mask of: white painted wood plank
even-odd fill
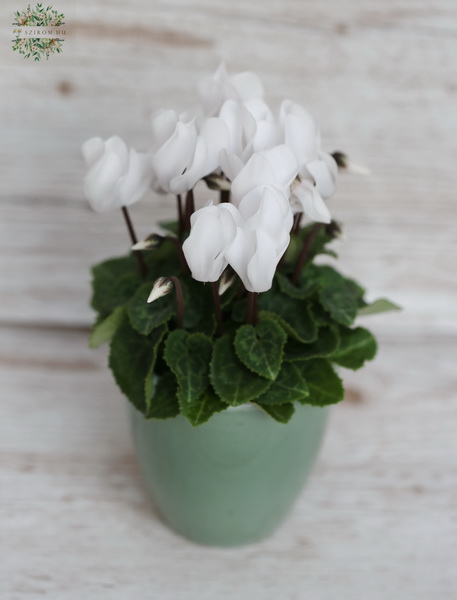
[[[332,205],[336,216],[346,221],[349,240],[342,250],[344,269],[360,277],[374,295],[391,295],[406,307],[403,317],[387,317],[388,326],[455,331],[457,324],[454,298],[457,281],[451,262],[455,246],[455,216],[457,114],[454,109],[457,84],[452,65],[457,57],[457,42],[452,27],[455,4],[444,0],[431,6],[420,2],[409,3],[394,1],[387,10],[374,1],[363,3],[262,3],[262,9],[242,2],[144,3],[142,26],[151,36],[136,32],[134,13],[112,2],[99,37],[87,24],[101,12],[103,4],[82,3],[78,9],[68,7],[77,43],[67,53],[77,57],[78,66],[29,67],[1,69],[0,135],[1,251],[0,257],[1,321],[25,323],[36,322],[87,324],[92,316],[86,304],[89,264],[119,251],[122,232],[118,217],[92,217],[83,207],[81,185],[84,171],[78,147],[88,136],[119,133],[143,150],[148,146],[148,116],[151,108],[182,106],[191,101],[188,90],[200,76],[214,69],[219,56],[225,56],[233,69],[251,68],[260,72],[275,106],[283,95],[305,103],[320,119],[327,148],[342,148],[374,170],[372,179],[344,179]],[[191,42],[191,34],[210,40],[208,45]],[[138,208],[138,221],[148,212],[146,206]]]
[[[200,548],[174,535],[159,521],[142,487],[129,439],[124,403],[104,365],[105,352],[87,350],[86,333],[3,328],[1,334],[0,471],[1,535],[0,597],[27,600],[40,595],[55,600],[138,597],[182,600],[226,598],[338,600],[342,598],[417,598],[451,597],[457,583],[454,560],[457,552],[456,466],[456,378],[453,342],[425,337],[401,344],[397,338],[383,338],[379,358],[361,373],[348,375],[349,399],[335,408],[317,469],[288,520],[273,537],[258,545],[236,550]]]

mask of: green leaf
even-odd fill
[[[212,337],[216,328],[216,323],[214,315],[214,309],[211,288],[211,284],[207,285],[190,278],[182,282],[184,301],[184,326],[186,330],[201,332]]]
[[[169,367],[176,377],[178,382],[178,396],[182,414],[190,419],[195,414],[195,410],[199,403],[199,399],[207,389],[209,385],[209,367],[212,351],[212,340],[202,333],[188,333],[180,328],[170,333],[165,343],[164,357]]]
[[[153,329],[169,321],[175,314],[175,305],[176,301],[175,296],[175,292],[173,291],[165,296],[148,304],[147,300],[152,288],[152,282],[146,282],[138,289],[127,305],[127,312],[132,326],[140,333],[147,336]]]
[[[338,350],[331,355],[330,359],[341,366],[351,369],[356,370],[362,367],[365,361],[372,360],[376,354],[377,348],[377,344],[375,339],[371,333],[366,329],[362,327],[358,327],[354,329],[340,328],[340,346]]]
[[[150,339],[141,335],[132,328],[128,320],[125,320],[118,329],[111,342],[109,360],[109,365],[116,381],[121,390],[138,410],[145,412],[145,404],[144,383],[152,361],[153,361],[155,351]]]
[[[357,313],[358,316],[369,315],[381,313],[391,311],[398,311],[402,308],[398,305],[385,298],[380,298],[369,304],[360,308]]]
[[[323,406],[340,402],[344,396],[344,391],[341,380],[337,375],[328,361],[321,358],[304,361],[300,363],[303,377],[305,378],[308,384],[310,395],[305,399],[303,403],[312,405]]]
[[[211,382],[216,392],[222,401],[232,406],[237,406],[250,401],[258,397],[267,390],[272,382],[260,377],[246,368],[236,356],[232,337],[228,335],[224,335],[215,342],[210,369],[210,376]]]
[[[126,304],[141,283],[141,279],[135,259],[131,255],[112,259],[96,265],[92,268],[93,281],[92,282],[93,292],[91,304],[94,309],[101,314],[108,315],[117,307]]]
[[[285,349],[284,359],[288,361],[303,360],[313,358],[330,356],[339,347],[339,336],[335,328],[333,327],[324,326],[319,329],[318,339],[309,344],[304,344],[292,339],[288,339]]]
[[[157,381],[154,387],[152,396],[148,395],[149,399],[147,411],[145,415],[147,419],[165,419],[172,418],[178,415],[180,411],[177,395],[177,391],[178,387],[176,377],[169,371],[157,378]]]
[[[333,250],[328,250],[327,245],[331,243],[335,238],[331,231],[334,226],[333,224],[330,226],[320,226],[312,241],[307,254],[307,264],[311,263],[315,256],[322,254],[334,254]],[[296,234],[291,237],[291,242],[286,253],[285,261],[292,267],[294,266],[303,247],[304,242],[308,238],[315,226],[315,222],[308,225],[300,229]]]
[[[290,279],[283,274],[279,272],[276,273],[276,278],[278,282],[280,290],[285,294],[296,299],[304,299],[310,296],[316,292],[319,286],[319,282],[317,276],[317,272],[314,267],[314,265],[310,265],[303,270],[300,283],[297,287]]]
[[[255,327],[252,325],[245,325],[240,327],[235,335],[234,345],[237,356],[246,367],[255,373],[270,380],[274,380],[280,371],[284,346],[287,336],[284,330],[278,323],[271,319],[262,318]]]
[[[272,289],[268,292],[259,295],[259,305],[262,310],[268,312],[268,315],[264,314],[263,316],[269,316],[279,322],[286,330],[290,335],[305,343],[314,341],[317,337],[317,325],[312,316],[309,304],[304,300],[300,300],[291,298]]]
[[[162,325],[153,330],[149,337],[151,345],[153,348],[153,354],[149,369],[146,375],[144,383],[144,388],[146,411],[149,411],[151,406],[152,398],[154,391],[154,380],[156,379],[155,372],[156,364],[158,357],[159,347],[168,330],[167,324],[162,324]]]
[[[330,313],[334,320],[343,325],[351,325],[355,319],[360,301],[363,296],[364,290],[353,281],[344,277],[329,266],[319,267],[321,274],[321,288],[319,292],[319,298],[324,309]]]
[[[301,367],[301,363],[295,362],[284,362],[277,378],[266,392],[256,399],[256,402],[260,404],[277,404],[292,403],[296,401],[302,402],[309,394],[308,386],[306,380],[303,376]]]
[[[196,402],[189,406],[185,415],[193,426],[198,426],[208,421],[213,414],[227,409],[227,405],[217,396],[211,386],[209,386]]]
[[[295,406],[291,403],[287,403],[279,405],[262,405],[258,404],[259,407],[277,421],[284,424],[288,423],[295,411]]]
[[[123,321],[126,315],[126,310],[125,306],[119,306],[107,317],[95,326],[94,327],[90,337],[89,344],[89,348],[96,348],[106,342],[110,341]]]

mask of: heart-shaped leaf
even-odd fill
[[[199,333],[188,333],[180,328],[170,333],[165,343],[164,357],[169,367],[176,377],[178,382],[178,397],[182,413],[186,416],[190,415],[202,394],[207,390],[209,383],[209,367],[212,351],[212,341],[206,335]]]
[[[230,335],[225,335],[217,340],[214,345],[213,357],[211,362],[210,373],[211,382],[216,392],[222,401],[231,406],[237,406],[250,401],[258,397],[267,390],[271,383],[270,381],[257,375],[245,367],[237,357],[234,348],[233,339]]]
[[[344,367],[354,370],[361,368],[364,365],[365,361],[372,360],[376,354],[377,348],[377,344],[375,339],[371,333],[366,329],[362,327],[358,327],[354,329],[350,329],[342,327],[340,329],[340,345],[337,351],[333,353],[330,357],[332,361]]]
[[[244,325],[237,330],[234,342],[236,354],[245,366],[255,373],[270,380],[274,380],[280,371],[283,354],[283,350],[287,335],[284,330],[278,323],[271,319],[264,318],[260,320],[256,326],[250,325]]]
[[[309,396],[309,391],[306,379],[301,368],[301,363],[295,362],[284,362],[278,376],[266,392],[259,397],[256,401],[260,404],[277,404],[292,403],[296,401],[300,402]]]

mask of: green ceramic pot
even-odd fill
[[[238,408],[232,408],[213,416],[210,421],[198,427],[193,427],[181,416],[166,421],[146,420],[134,407],[130,409],[134,443],[140,467],[158,511],[174,530],[189,539],[201,544],[220,546],[233,546],[253,543],[269,535],[280,523],[287,514],[302,488],[314,464],[321,442],[327,417],[325,408],[298,405],[291,421],[285,425],[276,422],[255,405],[246,405]]]

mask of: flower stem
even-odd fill
[[[247,299],[247,303],[246,320],[247,324],[256,325],[258,320],[257,299],[257,293],[253,292],[248,292]]]
[[[183,328],[184,324],[184,303],[183,292],[181,284],[179,280],[176,276],[170,276],[169,279],[173,282],[175,289],[176,293],[177,311],[177,324],[178,328]]]
[[[122,211],[127,227],[130,237],[133,246],[138,242],[138,240],[133,227],[128,210],[124,205]],[[143,255],[141,251],[136,251],[135,255],[137,259],[140,271],[142,276],[146,278],[148,271]]]
[[[316,223],[311,230],[311,231],[305,240],[301,251],[295,266],[292,281],[296,285],[298,285],[300,278],[301,273],[303,269],[305,262],[309,252],[310,247],[315,237],[320,229],[324,225],[320,223]]]
[[[185,228],[184,226],[185,231],[190,231],[191,227],[191,221],[190,223],[191,216],[195,210],[195,206],[194,199],[193,190],[189,190],[186,197],[185,216]]]
[[[222,203],[227,202],[225,203],[230,202],[230,190],[221,190],[220,193],[220,202]]]
[[[177,201],[178,219],[178,236],[181,241],[182,241],[184,230],[184,218],[182,204],[182,199],[180,194],[179,193],[176,197]]]
[[[223,332],[222,313],[221,304],[219,293],[219,286],[218,282],[213,282],[211,283],[213,299],[215,316],[217,325],[216,334],[221,336]]]
[[[293,225],[291,231],[291,235],[292,235],[296,234],[300,227],[301,221],[303,216],[303,212],[299,212],[294,215],[294,220]]]

